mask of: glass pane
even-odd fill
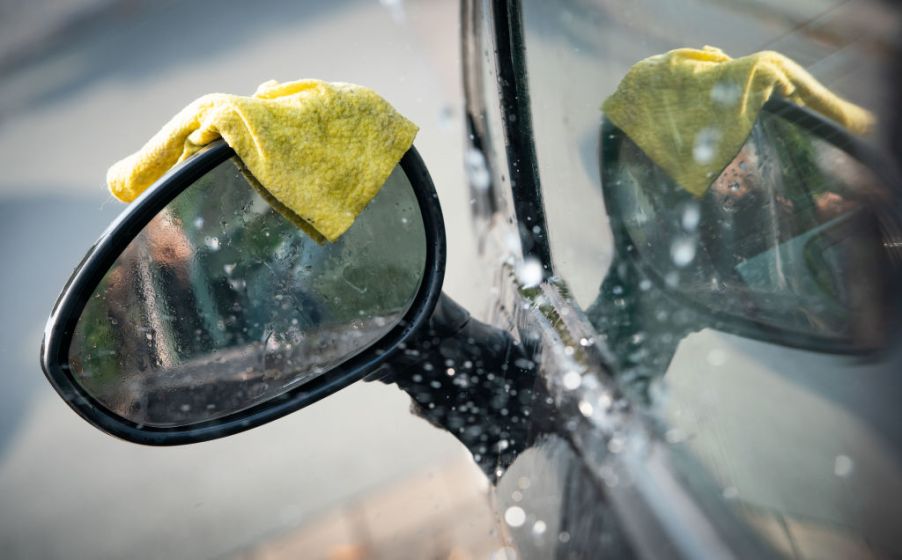
[[[629,238],[654,280],[670,291],[707,310],[761,325],[873,348],[882,336],[884,309],[882,242],[872,209],[890,195],[868,169],[829,142],[781,118],[763,113],[744,146],[700,198],[681,188],[625,135],[615,129],[605,140],[618,146],[606,151],[605,179],[614,182],[609,190],[615,222],[622,222]]]
[[[426,243],[422,219],[413,188],[399,166],[349,231],[333,244],[319,244],[274,210],[252,187],[237,158],[224,162],[178,196],[128,245],[97,287],[75,329],[69,362],[76,380],[105,407],[136,423],[157,426],[189,425],[243,410],[306,382],[362,351],[398,324],[418,292],[425,265]]]
[[[530,99],[538,163],[555,269],[611,351],[609,365],[627,392],[657,422],[679,461],[680,475],[702,503],[720,499],[778,551],[792,558],[888,557],[902,554],[902,542],[894,521],[902,518],[902,428],[897,407],[902,388],[902,334],[890,317],[897,306],[888,289],[889,273],[881,261],[898,240],[886,238],[875,216],[897,206],[894,191],[876,187],[867,169],[827,142],[809,137],[801,146],[790,125],[763,119],[739,155],[699,200],[673,190],[670,180],[627,140],[619,147],[623,185],[605,184],[600,167],[602,104],[636,61],[674,49],[716,46],[734,58],[772,49],[796,61],[833,92],[875,113],[877,133],[861,140],[887,153],[899,154],[885,143],[898,104],[897,69],[900,10],[890,3],[875,1],[771,0],[523,0]],[[616,228],[628,229],[635,246],[619,245]],[[620,188],[616,208],[606,207],[604,192]],[[882,351],[844,354],[850,342]],[[821,344],[815,349],[804,338],[817,338]]]

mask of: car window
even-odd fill
[[[701,494],[722,500],[778,551],[791,558],[865,557],[902,554],[902,543],[891,520],[902,518],[902,431],[895,406],[902,391],[894,316],[892,246],[894,165],[864,154],[880,154],[894,100],[890,80],[900,13],[882,2],[651,0],[576,0],[553,2],[523,1],[526,56],[537,158],[555,269],[610,351],[609,366],[629,396],[656,421],[675,453],[687,484]],[[873,113],[877,129],[863,138],[817,113],[778,99],[763,108],[735,156],[707,180],[703,193],[691,193],[600,109],[636,62],[677,48],[701,49],[709,44],[736,58],[769,49],[794,60],[832,92]],[[694,137],[693,157],[705,160],[717,135]]]

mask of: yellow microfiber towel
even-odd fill
[[[749,135],[762,106],[775,92],[793,102],[816,111],[858,134],[867,133],[873,125],[873,116],[867,111],[836,96],[796,63],[779,53],[766,51],[735,59],[730,58],[719,49],[707,46],[703,50],[685,48],[650,57],[635,64],[602,107],[606,117],[629,136],[645,153],[680,185],[695,196],[702,196],[713,181],[737,154]]]
[[[216,93],[203,96],[185,107],[137,152],[113,165],[107,173],[107,183],[113,195],[124,202],[130,202],[171,168],[221,136],[230,145],[259,184],[266,199],[308,232],[312,229],[329,241],[334,241],[351,226],[356,217],[377,193],[412,143],[418,129],[372,90],[351,84],[302,80],[281,84],[273,80],[260,85],[252,97]]]

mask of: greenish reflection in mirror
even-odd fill
[[[248,408],[304,384],[371,346],[400,322],[418,292],[425,268],[426,235],[415,192],[400,166],[352,226],[336,243],[319,244],[274,210],[248,182],[237,158],[225,161],[180,194],[151,221],[125,249],[97,287],[77,324],[68,356],[74,379],[94,398],[115,413],[138,424],[161,427],[183,426],[219,418]]]
[[[720,315],[821,339],[825,345],[837,340],[869,350],[880,346],[884,329],[883,244],[872,209],[889,198],[885,186],[851,156],[821,138],[777,116],[762,113],[744,146],[701,197],[694,197],[675,182],[629,139],[623,135],[613,165],[611,200],[639,256],[663,290],[702,307],[710,315]],[[698,329],[717,322],[710,318]]]

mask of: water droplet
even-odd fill
[[[711,163],[716,155],[717,149],[721,136],[720,131],[714,128],[703,128],[696,136],[692,152],[694,161],[702,166]]]
[[[541,283],[543,274],[542,266],[538,260],[530,257],[520,262],[516,269],[517,277],[523,287],[528,288],[536,286]]]
[[[690,232],[696,230],[700,221],[700,212],[699,205],[695,202],[690,202],[684,206],[681,218],[681,225],[685,231]]]
[[[580,387],[582,381],[582,377],[578,372],[574,371],[569,371],[562,377],[562,384],[566,390],[574,390]]]
[[[491,181],[491,177],[489,172],[484,154],[479,150],[474,148],[469,148],[465,155],[465,171],[471,186],[476,190],[483,191],[489,188]]]
[[[670,271],[665,276],[665,283],[668,287],[672,288],[676,288],[679,284],[680,280],[679,275],[674,271]]]
[[[671,245],[671,256],[672,260],[676,266],[681,268],[686,266],[694,260],[696,253],[696,242],[695,238],[682,236],[675,239]]]
[[[741,94],[741,89],[738,84],[730,81],[723,81],[715,84],[710,91],[710,96],[711,100],[718,104],[726,106],[734,106],[738,101]]]
[[[197,229],[201,229],[204,225],[204,218],[202,217],[197,217],[193,222],[194,227]]]
[[[507,251],[509,253],[515,254],[520,252],[520,241],[519,237],[515,234],[511,232],[507,232],[504,236],[504,244]]]
[[[586,417],[590,417],[593,414],[594,410],[593,406],[588,402],[584,400],[581,400],[578,405],[579,410],[581,414]]]
[[[597,400],[599,406],[604,410],[608,410],[613,404],[613,399],[608,392],[604,392],[600,394]]]
[[[511,506],[505,511],[504,516],[505,521],[511,528],[517,528],[523,525],[526,520],[526,515],[524,510],[518,506]]]
[[[835,457],[834,466],[834,473],[837,477],[846,478],[850,476],[854,469],[854,463],[852,459],[845,455],[839,455]]]
[[[440,110],[438,118],[438,124],[440,129],[446,130],[451,128],[453,124],[454,118],[454,109],[450,106],[446,105]]]
[[[535,535],[542,535],[546,532],[547,527],[545,522],[541,520],[537,520],[534,524],[532,530]]]
[[[236,264],[232,263],[233,264],[226,264],[222,267],[227,275],[231,275],[235,268],[236,268]]]
[[[220,241],[217,237],[213,236],[206,236],[204,239],[204,243],[210,250],[214,251],[218,251],[220,247]]]

